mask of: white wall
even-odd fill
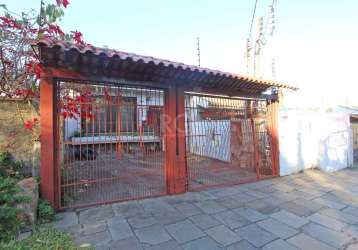
[[[156,90],[140,89],[124,88],[122,92],[122,96],[131,97],[137,97],[137,123],[138,129],[143,123],[147,118],[147,112],[150,106],[160,106],[164,107],[164,92]],[[77,119],[73,118],[66,118],[64,122],[66,127],[66,135],[64,135],[64,139],[67,140],[72,137],[74,133],[79,131],[81,126],[81,118],[77,116]]]
[[[189,122],[187,128],[186,134],[188,135],[187,140],[192,140],[186,145],[189,145],[189,152],[199,155],[217,159],[229,162],[230,160],[230,121],[226,120],[205,120],[201,121]]]
[[[280,175],[282,176],[301,171],[307,168],[317,167],[325,171],[332,172],[352,165],[353,154],[349,121],[349,115],[341,112],[322,112],[291,110],[290,111],[280,110],[279,115],[279,136],[280,158]]]

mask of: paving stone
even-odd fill
[[[331,208],[340,210],[341,209],[345,208],[348,205],[341,203],[337,202],[323,198],[324,197],[320,197],[313,200],[314,201],[323,205]]]
[[[288,193],[281,191],[277,191],[272,194],[272,196],[279,198],[286,201],[290,201],[294,200],[298,198],[297,194],[295,194],[291,192],[286,192]]]
[[[95,246],[94,249],[97,250],[111,250],[109,246],[106,244],[107,245],[103,245]],[[79,249],[82,249],[80,246]],[[86,249],[85,247],[84,249]]]
[[[250,208],[242,207],[243,208],[239,208],[232,210],[236,213],[243,217],[252,222],[256,222],[264,219],[268,217],[267,216],[260,213],[255,210]]]
[[[245,194],[255,197],[259,199],[261,199],[269,197],[270,195],[259,191],[257,190],[250,190],[246,192],[245,193]]]
[[[342,211],[345,213],[347,213],[358,217],[358,209],[350,206],[348,207],[343,209]]]
[[[124,218],[128,218],[136,216],[145,214],[145,211],[142,205],[141,205],[136,201],[127,201],[129,202],[124,202],[113,204],[112,207],[116,215],[116,216],[120,216]]]
[[[211,200],[207,201],[203,201],[195,203],[193,203],[203,211],[208,214],[218,213],[219,212],[227,210],[227,208],[226,208],[218,203],[218,202]]]
[[[95,246],[100,245],[105,245],[109,243],[112,239],[111,240],[111,236],[108,231],[103,231],[105,232],[100,232],[98,233],[85,236],[75,236],[75,243],[78,245],[86,244],[87,243]]]
[[[244,203],[250,202],[258,199],[257,198],[257,197],[252,196],[246,193],[239,193],[232,196],[232,198]]]
[[[175,208],[181,212],[185,217],[189,217],[194,215],[201,214],[202,212],[202,210],[190,203],[184,202],[186,203],[181,203],[175,206]]]
[[[292,245],[281,239],[278,239],[274,241],[270,243],[269,243],[262,248],[262,250],[298,250],[298,248]]]
[[[334,195],[338,198],[338,201],[341,201],[343,203],[352,204],[357,202],[357,201],[353,195],[348,192],[339,190],[335,190],[330,193]]]
[[[347,224],[327,216],[319,213],[316,213],[306,218],[309,219],[309,220],[324,226],[332,229],[338,231],[342,230]]]
[[[140,216],[131,217],[133,218],[128,219],[128,223],[134,228],[136,229],[145,227],[153,225],[157,223],[156,219],[152,216],[138,215]]]
[[[111,250],[141,250],[143,249],[140,243],[136,237],[132,237],[130,238],[129,238],[121,240],[111,241],[108,245],[110,249]]]
[[[287,202],[280,205],[280,208],[290,212],[296,215],[301,217],[305,217],[313,214],[314,212],[306,207],[299,204],[295,203],[292,201],[288,202]]]
[[[259,200],[255,200],[247,203],[246,206],[251,208],[256,209],[265,207],[269,205],[270,204],[266,202],[262,199],[257,199]]]
[[[358,223],[358,217],[355,216],[335,209],[327,208],[329,209],[325,209],[321,211],[320,212],[320,213],[325,215],[343,222],[349,224],[354,224]]]
[[[263,214],[270,214],[276,212],[277,212],[281,209],[276,206],[271,204],[270,204],[266,202],[261,199],[259,200],[257,200],[247,203],[246,206],[254,209]]]
[[[321,198],[331,201],[338,203],[343,204],[347,206],[347,204],[346,203],[342,201],[342,199],[333,193],[331,192],[332,193],[328,193],[318,198]]]
[[[207,234],[221,245],[223,246],[227,246],[236,242],[240,241],[242,238],[238,236],[235,232],[231,231],[230,229],[223,225],[220,225],[209,229],[205,231]]]
[[[96,207],[81,211],[79,215],[79,220],[81,224],[89,223],[91,222],[95,222],[104,221],[113,217],[114,217],[114,212],[111,206],[107,205],[106,206],[102,206]]]
[[[356,225],[352,225],[350,226],[349,226],[345,228],[342,230],[347,236],[351,237],[358,238],[358,226]]]
[[[327,206],[314,201],[316,200],[308,200],[300,198],[299,199],[292,201],[296,204],[298,204],[305,207],[314,212],[316,212]]]
[[[128,223],[125,219],[123,219],[120,217],[114,217],[107,221],[109,231],[111,235],[113,240],[120,240],[132,237],[133,235],[133,233]]]
[[[105,231],[106,229],[107,231],[107,224],[105,222],[101,222],[97,223],[97,222],[94,224],[84,224],[82,231],[81,229],[81,234],[84,235],[89,235]]]
[[[184,243],[205,236],[205,234],[189,220],[186,220],[179,222],[165,226],[165,227],[172,237],[179,243]]]
[[[197,239],[189,242],[183,245],[182,246],[184,250],[222,250],[222,249],[219,244],[212,239],[208,237],[202,237],[204,238]]]
[[[277,191],[277,190],[273,185],[270,185],[266,186],[262,188],[261,188],[257,191],[263,192],[263,193],[271,195],[273,193]]]
[[[177,211],[175,208],[168,204],[166,202],[159,198],[154,198],[156,199],[148,199],[139,201],[139,204],[141,204],[146,212],[152,213],[154,215],[166,214],[171,213],[176,213]]]
[[[272,197],[269,197],[262,200],[265,201],[265,202],[274,206],[278,206],[281,205],[281,204],[286,202],[286,200],[284,200],[275,196],[270,196]]]
[[[209,191],[209,193],[216,197],[216,198],[220,198],[234,195],[240,192],[240,190],[230,187],[226,187],[228,188],[218,189],[212,192]]]
[[[158,224],[164,225],[171,224],[176,222],[181,221],[185,219],[185,216],[177,211],[174,212],[162,213],[155,215],[154,216],[155,220],[159,223]]]
[[[221,224],[221,222],[214,218],[210,215],[206,214],[198,214],[200,215],[196,215],[188,218],[195,224],[195,225],[204,230]]]
[[[303,233],[301,233],[287,240],[287,242],[301,249],[328,250],[334,250],[336,249],[326,244],[307,235]]]
[[[182,250],[182,248],[175,240],[171,240],[159,244],[146,247],[145,246],[145,250]]]
[[[255,247],[247,241],[246,240],[242,240],[242,241],[235,243],[227,247],[227,250],[257,250],[260,249]]]
[[[170,236],[161,225],[155,225],[135,230],[134,231],[135,234],[138,238],[140,242],[149,244],[154,245],[162,243],[171,240]]]
[[[355,244],[350,244],[352,245],[347,246],[346,250],[358,250],[358,243],[353,243]]]
[[[339,248],[343,247],[346,244],[351,240],[350,237],[347,236],[342,233],[332,230],[320,225],[312,223],[309,224],[304,226],[302,229],[304,233],[308,234],[314,238],[326,243],[334,247]]]
[[[250,225],[240,228],[234,231],[240,236],[248,241],[256,247],[261,247],[277,238],[277,237],[270,233],[262,229],[255,224],[250,224]]]
[[[293,195],[297,196],[297,198],[308,199],[306,200],[311,200],[315,198],[319,197],[319,195],[316,195],[305,192],[299,190],[295,190],[291,192],[289,192]]]
[[[77,216],[75,212],[65,212],[57,215],[57,216],[55,217],[59,219],[51,223],[51,227],[52,226],[59,229],[64,228],[66,228],[74,226],[79,223],[78,217]]]
[[[227,208],[231,209],[240,207],[244,206],[245,203],[235,197],[231,196],[225,196],[227,197],[220,198],[216,200],[219,204]]]
[[[278,212],[269,216],[291,227],[296,229],[301,227],[309,222],[306,218],[303,218],[296,215],[292,213],[288,212],[284,210],[282,210]]]
[[[282,239],[286,239],[298,233],[298,231],[278,221],[271,218],[264,220],[257,223],[257,225],[258,225],[267,231],[270,232],[275,235]]]
[[[236,229],[236,228],[244,226],[250,223],[247,219],[231,211],[224,211],[213,215],[217,220],[221,222],[227,226],[232,229]]]
[[[320,197],[326,194],[326,192],[324,191],[322,191],[312,187],[310,183],[306,188],[302,188],[299,190],[305,193],[307,193],[314,196],[316,199],[316,197]]]
[[[292,185],[287,184],[285,183],[277,183],[279,184],[275,184],[274,187],[277,190],[279,190],[283,192],[290,192],[294,190],[296,188]]]

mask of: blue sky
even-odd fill
[[[61,24],[66,31],[77,29],[83,33],[86,41],[97,46],[106,46],[120,50],[158,57],[191,64],[197,64],[196,49],[196,38],[199,34],[201,41],[201,58],[202,66],[242,74],[246,72],[244,60],[245,40],[248,35],[254,0],[130,0],[106,0],[100,1],[70,0],[70,4],[66,10],[64,19]],[[309,105],[321,105],[358,103],[358,81],[356,76],[358,52],[358,0],[278,0],[276,32],[272,47],[267,48],[276,59],[277,80],[294,84],[302,89],[296,99],[297,103],[303,96]],[[9,9],[18,12],[32,8],[39,9],[39,0],[0,0],[0,3],[5,3]],[[259,0],[257,15],[267,15],[269,0]]]

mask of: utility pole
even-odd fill
[[[45,17],[44,16],[45,12],[44,14],[45,10],[44,9],[45,4],[44,4],[43,0],[41,0],[40,5],[40,10],[39,23],[39,27],[42,28],[44,24],[45,21],[44,20]]]
[[[267,18],[263,19],[263,17],[258,17],[256,20],[256,11],[258,3],[258,0],[255,0],[255,3],[251,20],[250,25],[249,35],[246,41],[246,49],[245,54],[247,74],[259,78],[263,77],[263,68],[261,64],[266,53],[263,53],[265,48],[269,41],[273,40],[274,32],[276,27],[275,26],[276,22],[275,17],[276,8],[277,4],[277,0],[273,0],[269,6],[269,10]],[[273,57],[271,63],[270,61],[271,75],[272,79],[276,79],[276,67],[274,58]],[[257,25],[256,32],[253,32],[253,24],[257,19]],[[267,63],[265,61],[265,66]]]
[[[200,53],[200,38],[198,35],[197,40],[197,52],[198,64],[199,68],[201,64]]]

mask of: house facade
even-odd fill
[[[224,186],[254,181],[277,176],[279,172],[279,163],[277,125],[278,93],[280,88],[296,89],[287,85],[244,77],[229,73],[113,50],[44,39],[37,44],[44,69],[40,82],[41,96],[41,194],[58,209],[72,208],[168,194],[175,194],[217,186]]]

